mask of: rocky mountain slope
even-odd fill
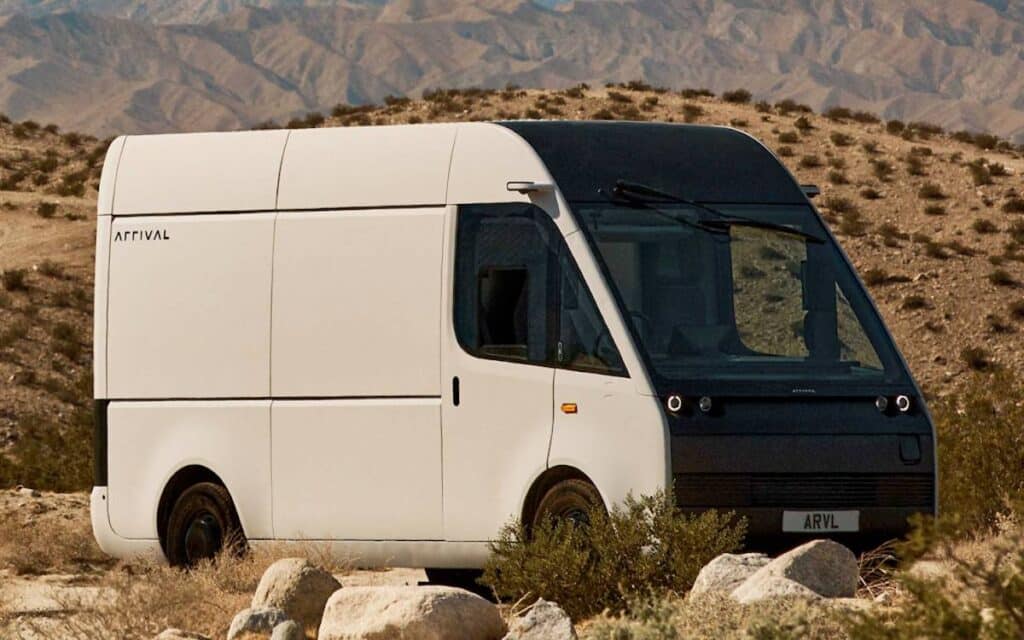
[[[639,84],[629,88],[552,91],[440,91],[418,101],[397,100],[380,107],[337,106],[332,114],[294,122],[291,126],[340,126],[506,118],[637,119],[727,124],[746,129],[775,149],[801,182],[820,184],[824,193],[816,201],[870,288],[919,382],[930,395],[944,395],[958,390],[974,371],[1024,367],[1021,333],[1024,328],[1024,158],[1011,148],[991,152],[932,129],[872,121],[867,114],[838,110],[820,116],[795,103],[742,103],[746,95],[730,95],[731,102],[705,96],[654,91]],[[0,445],[14,442],[26,429],[69,424],[78,410],[90,407],[89,385],[94,208],[104,143],[91,138],[0,120],[0,408]]]
[[[545,5],[524,0],[413,0],[329,2],[325,0],[191,0],[187,2],[120,0],[0,0],[0,111],[104,135],[115,133],[240,128],[271,118],[283,120],[339,102],[379,102],[386,94],[415,95],[436,86],[501,86],[567,87],[584,80],[594,85],[637,78],[668,87],[705,86],[717,92],[742,86],[770,101],[791,98],[820,110],[839,103],[898,119],[931,121],[950,129],[986,130],[1024,142],[1024,9],[1004,0],[960,0],[956,2],[861,0],[579,0]]]

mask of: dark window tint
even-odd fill
[[[576,370],[619,375],[625,374],[625,369],[618,351],[593,299],[567,249],[564,244],[559,263],[562,279],[560,307],[559,358],[562,367]]]
[[[463,348],[476,356],[606,373],[625,374],[621,358],[560,234],[546,213],[530,204],[466,205],[459,210],[456,250],[454,310],[457,337]]]

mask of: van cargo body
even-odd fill
[[[777,159],[756,140],[731,128],[661,124],[523,121],[120,137],[110,144],[98,204],[95,325],[96,481],[92,496],[92,525],[102,549],[116,556],[150,555],[184,565],[216,552],[233,529],[251,544],[274,540],[321,540],[365,566],[480,568],[500,527],[515,518],[574,517],[586,508],[670,488],[684,510],[725,509],[747,518],[752,540],[795,542],[822,535],[860,543],[899,536],[913,514],[936,512],[934,431],[921,394],[854,269],[800,187]]]

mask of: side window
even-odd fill
[[[555,365],[555,333],[553,325],[555,314],[549,312],[557,303],[557,255],[552,247],[558,237],[556,229],[543,226],[530,205],[472,205],[459,208],[455,269],[454,313],[456,333],[460,343],[469,353],[482,357],[549,365]]]
[[[561,366],[576,370],[625,376],[626,371],[617,348],[577,267],[563,243],[561,248],[559,263],[561,278],[558,355]]]
[[[454,316],[457,339],[466,351],[479,357],[621,375],[626,375],[618,351],[559,232],[545,212],[529,204],[465,205],[458,212],[455,264]]]

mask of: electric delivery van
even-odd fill
[[[511,519],[576,518],[588,508],[670,488],[684,510],[723,509],[747,518],[753,539],[888,538],[904,532],[909,515],[936,511],[934,431],[920,392],[861,281],[799,184],[770,151],[744,132],[722,127],[636,123],[523,121],[120,137],[109,147],[99,192],[95,316],[96,477],[91,521],[100,547],[114,556],[153,555],[182,566],[216,553],[234,530],[250,544],[273,540],[321,541],[366,566],[395,565],[447,570],[481,567],[496,532]]]

